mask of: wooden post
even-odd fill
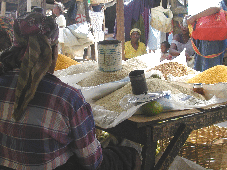
[[[116,39],[122,42],[122,59],[125,60],[124,50],[125,38],[125,34],[124,19],[124,1],[122,0],[117,0],[116,9],[116,14],[117,26],[117,30]]]
[[[43,13],[46,14],[46,0],[41,0],[41,6],[43,9]]]
[[[6,10],[6,2],[7,1],[3,0],[1,4],[1,16],[5,16]]]

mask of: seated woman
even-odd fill
[[[172,58],[172,57],[169,53],[168,51],[170,47],[170,43],[169,45],[168,41],[165,41],[161,43],[161,56],[160,61],[166,60],[164,59],[171,60]]]
[[[126,42],[125,43],[125,60],[135,57],[142,55],[147,53],[145,44],[139,41],[140,39],[141,31],[137,28],[133,28],[130,32],[130,36],[131,40]]]
[[[174,59],[177,56],[179,56],[181,52],[185,49],[186,49],[185,54],[187,63],[189,64],[189,61],[193,60],[194,50],[192,46],[191,39],[189,35],[189,30],[186,22],[182,22],[181,24],[180,22],[181,33],[179,34],[174,35],[173,39],[170,46],[169,52],[173,57]],[[192,64],[191,64],[189,65],[194,65]]]
[[[14,37],[13,46],[7,49],[0,54],[0,106],[1,110],[0,119],[0,170],[11,170],[15,169],[32,170],[72,170],[76,169],[83,170],[114,170],[118,169],[131,170],[140,170],[141,162],[138,151],[132,147],[122,146],[111,146],[102,148],[100,143],[96,137],[95,123],[91,106],[85,99],[80,89],[75,88],[66,84],[53,75],[58,55],[58,28],[53,18],[37,12],[33,12],[17,18],[14,23]]]

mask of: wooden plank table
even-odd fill
[[[112,128],[106,129],[98,128],[110,133],[116,136],[119,136],[138,143],[144,145],[142,153],[143,161],[142,170],[151,170],[168,169],[174,159],[178,154],[181,148],[184,144],[192,131],[218,123],[223,122],[227,120],[227,102],[224,103],[218,104],[196,109],[185,110],[181,111],[168,112],[160,114],[156,116],[146,117],[142,115],[135,115],[124,121],[116,126]],[[155,165],[155,155],[156,153],[157,141],[164,139],[173,137],[166,149],[157,163]]]

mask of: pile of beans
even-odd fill
[[[190,74],[197,72],[195,71],[189,67],[186,66],[182,64],[180,64],[176,62],[171,62],[167,63],[161,64],[157,66],[156,66],[153,68],[147,71],[153,70],[157,70],[161,71],[165,79],[167,80],[168,75],[170,75],[170,74],[175,77],[179,77]]]

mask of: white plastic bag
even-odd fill
[[[150,23],[152,27],[162,32],[169,32],[173,31],[173,27],[172,22],[173,14],[171,10],[169,9],[165,9],[161,6],[157,6],[159,7],[151,8],[151,21]]]

